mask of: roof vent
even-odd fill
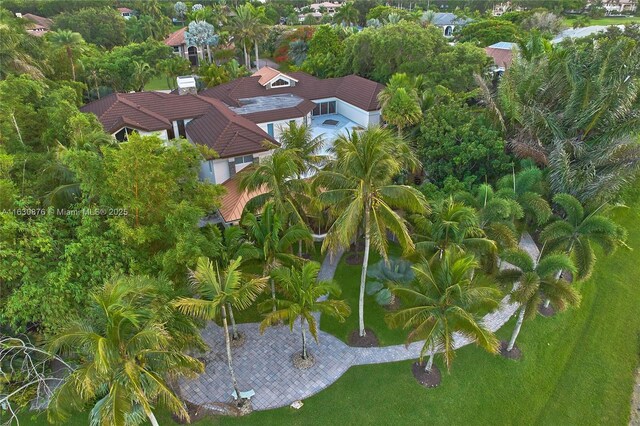
[[[189,94],[197,94],[197,90],[195,76],[191,75],[189,76],[177,76],[178,95]]]

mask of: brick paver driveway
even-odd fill
[[[299,325],[290,333],[288,326],[270,327],[261,336],[257,323],[238,324],[239,331],[247,337],[242,347],[233,349],[234,366],[241,392],[252,389],[256,392],[252,400],[254,410],[270,409],[288,405],[295,401],[307,398],[324,389],[334,382],[351,366],[390,362],[417,358],[423,344],[417,342],[406,348],[402,345],[374,348],[358,348],[350,347],[332,335],[319,330],[319,343],[309,339],[309,350],[316,359],[315,365],[307,370],[300,370],[294,367],[291,360],[293,353],[301,351],[301,339]],[[232,402],[232,386],[226,360],[225,346],[222,328],[210,322],[202,333],[205,340],[212,350],[205,355],[206,371],[196,379],[183,382],[182,387],[182,396],[193,403],[206,406],[208,402]],[[502,301],[499,309],[485,316],[484,322],[493,331],[499,329],[516,312],[517,306],[509,303],[506,296]],[[321,271],[321,278],[332,277],[342,253],[330,259],[326,258]],[[538,249],[529,235],[525,235],[519,243],[535,260],[539,254]],[[455,346],[460,347],[470,343],[461,336],[456,336]]]

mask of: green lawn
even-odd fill
[[[165,76],[155,76],[157,77],[153,77],[145,86],[144,89],[145,91],[160,90],[167,90],[171,88],[167,85],[167,80]]]
[[[329,388],[305,401],[304,407],[298,411],[287,408],[255,413],[243,418],[219,418],[201,421],[196,425],[284,425],[383,424],[544,424],[563,425],[596,424],[627,425],[629,420],[633,371],[639,360],[640,338],[640,284],[637,273],[640,260],[640,202],[636,202],[636,210],[617,211],[616,218],[629,229],[629,244],[636,249],[632,252],[622,250],[607,258],[601,256],[591,279],[580,285],[583,296],[581,308],[549,318],[539,318],[524,325],[518,344],[524,352],[523,360],[517,362],[486,354],[474,347],[465,347],[459,351],[450,374],[444,374],[442,385],[436,389],[424,389],[417,385],[410,373],[410,362],[354,367]],[[337,275],[355,280],[348,271],[351,267],[341,264]],[[75,416],[70,424],[83,425],[87,423],[86,414]],[[507,338],[513,326],[511,321],[498,333],[501,338]],[[161,414],[159,420],[162,425],[173,424],[167,416]]]
[[[350,266],[344,261],[349,254],[345,254],[339,264],[334,279],[341,287],[342,293],[339,298],[346,300],[351,308],[352,312],[345,322],[341,323],[334,319],[325,316],[321,317],[321,329],[336,336],[346,342],[350,333],[358,328],[358,307],[360,280],[362,269],[361,265]],[[378,337],[380,344],[384,346],[404,343],[406,335],[402,330],[390,330],[384,321],[385,309],[376,303],[374,296],[365,295],[365,326],[373,330]],[[390,256],[400,256],[402,250],[396,245],[390,245]],[[373,265],[381,259],[377,253],[372,252],[370,256],[369,265]]]
[[[635,23],[640,23],[640,17],[625,17],[621,18],[611,17],[604,17],[606,18],[591,19],[588,25],[590,26],[601,25],[621,25]],[[565,19],[564,21],[567,26],[571,28],[576,19]]]

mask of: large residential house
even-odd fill
[[[188,46],[185,40],[185,33],[188,27],[184,27],[172,33],[164,40],[164,44],[173,48],[175,54],[180,56],[189,60],[193,66],[198,66],[201,58],[202,52],[199,52],[198,47],[192,45]]]
[[[328,2],[326,1],[321,3],[313,3],[308,7],[314,12],[325,12],[330,15],[333,16],[336,12],[343,4],[336,2]]]
[[[432,24],[441,28],[443,32],[444,37],[451,38],[456,27],[460,27],[465,25],[471,21],[471,19],[458,17],[453,13],[435,13],[434,18]]]
[[[26,32],[31,35],[37,36],[39,37],[45,35],[50,30],[53,25],[53,21],[51,19],[28,13],[23,14],[17,13],[16,14],[17,17],[30,21],[29,25],[26,28]]]
[[[277,146],[283,127],[292,121],[310,125],[314,136],[322,135],[325,139],[324,152],[328,151],[336,137],[342,133],[368,127],[380,123],[380,108],[376,98],[383,85],[355,75],[328,79],[319,79],[303,72],[282,73],[269,67],[264,67],[252,75],[193,94],[195,90],[185,90],[183,83],[189,78],[179,81],[180,89],[173,93],[147,92],[113,94],[83,106],[80,110],[95,114],[107,131],[123,142],[133,130],[143,135],[155,134],[166,140],[181,136],[192,142],[212,148],[218,155],[214,158],[203,158],[200,173],[200,179],[224,185],[227,190],[218,215],[212,221],[227,224],[237,223],[247,202],[253,195],[240,192],[238,173],[272,153],[273,146]]]
[[[609,15],[623,14],[634,13],[637,9],[637,0],[602,0],[602,7],[607,11],[605,12]],[[596,2],[590,1],[588,6]]]
[[[120,7],[116,9],[124,19],[127,20],[131,18],[133,16],[135,16],[135,11],[131,9],[124,7]]]

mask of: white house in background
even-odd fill
[[[441,28],[444,36],[448,38],[453,37],[453,33],[456,27],[461,27],[472,21],[471,19],[467,18],[461,18],[457,17],[454,13],[436,13],[433,20],[432,24]]]
[[[620,14],[625,14],[634,13],[637,9],[638,0],[605,0],[601,2],[604,9],[605,9],[607,14],[613,15]],[[593,1],[589,1],[587,7],[590,7]]]
[[[323,10],[330,15],[334,15],[338,9],[343,5],[337,2],[323,2],[321,3],[314,3],[309,6],[312,11],[317,12],[322,12]]]
[[[121,7],[117,8],[117,10],[125,20],[127,20],[134,16],[134,10],[124,7]]]
[[[310,124],[314,136],[323,135],[325,140],[324,151],[328,151],[338,134],[380,124],[380,110],[377,97],[383,85],[354,75],[329,79],[319,79],[303,72],[283,73],[265,66],[252,75],[195,94],[195,80],[193,76],[178,77],[179,89],[169,94],[157,92],[116,93],[83,106],[81,111],[95,114],[107,132],[121,141],[127,140],[129,134],[134,131],[144,135],[155,134],[165,140],[183,137],[194,143],[212,148],[218,156],[203,159],[200,171],[200,179],[224,185],[227,190],[218,213],[212,221],[227,224],[237,223],[247,202],[254,195],[240,191],[238,173],[272,153],[273,146],[277,146],[283,128],[291,122]]]
[[[526,10],[522,7],[518,6],[514,6],[511,1],[504,1],[506,2],[497,3],[493,5],[492,14],[494,16],[501,16],[507,12],[516,12]]]

